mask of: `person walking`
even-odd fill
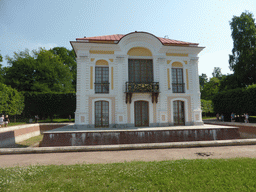
[[[235,115],[232,111],[231,116],[231,122],[235,122]]]
[[[224,122],[224,116],[225,115],[221,114],[221,121]]]
[[[0,116],[0,128],[3,124],[4,126],[4,115]]]
[[[247,112],[245,115],[245,123],[249,123],[249,116]]]
[[[6,127],[9,125],[7,124],[11,122],[10,121],[8,115],[6,115],[4,120],[5,126]]]
[[[39,116],[37,115],[35,115],[35,123],[38,123]]]
[[[217,113],[216,116],[217,121],[219,121],[219,113]]]

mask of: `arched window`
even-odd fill
[[[174,62],[172,65],[172,87],[173,93],[183,93],[185,92],[185,88],[183,87],[185,86],[183,76],[183,70],[182,66],[183,67],[181,63],[179,62]]]
[[[109,93],[109,69],[107,61],[103,60],[99,60],[96,62],[95,71],[95,93]]]

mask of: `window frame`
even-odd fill
[[[171,70],[172,80],[172,92],[175,93],[185,93],[185,89],[184,76],[184,72],[183,68],[173,68],[172,66]],[[181,70],[181,75],[179,75],[179,70]],[[175,75],[174,73],[175,70]]]
[[[109,78],[109,66],[95,66],[95,94],[108,94],[109,92],[109,87],[110,89],[109,83],[110,85]]]
[[[137,59],[129,58],[128,61],[128,81],[131,83],[150,83],[154,82],[154,72],[153,63],[153,59]],[[136,67],[139,68],[139,72],[137,75],[135,71],[137,71],[135,64],[137,63],[135,62],[139,62],[139,67]],[[144,69],[143,71],[143,67],[145,67]],[[144,65],[146,66],[143,66]],[[139,79],[136,79],[137,78]]]

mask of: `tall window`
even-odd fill
[[[183,69],[181,68],[172,68],[172,85],[173,93],[183,93],[185,92],[183,78]]]
[[[129,82],[138,83],[148,83],[153,82],[153,63],[151,59],[129,59]]]
[[[109,103],[106,101],[98,101],[96,102],[95,103],[95,127],[108,127],[109,125]]]
[[[173,111],[174,125],[185,125],[185,117],[184,113],[185,113],[184,105],[184,101],[182,101],[176,100],[178,101],[174,101],[173,104]]]
[[[95,67],[95,93],[109,93],[109,67]]]

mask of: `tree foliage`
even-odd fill
[[[11,87],[4,84],[0,83],[0,113],[2,113],[10,115],[20,115],[22,112],[24,108],[24,98],[23,94],[22,94],[15,89],[11,88]]]
[[[213,105],[211,100],[207,100],[201,99],[201,107],[202,111],[206,116],[206,113],[213,113],[214,112],[213,109]]]
[[[221,80],[220,83],[219,88],[219,92],[224,91],[226,91],[232,89],[240,88],[244,87],[242,83],[239,80],[234,74],[229,74],[231,75],[223,75]]]
[[[252,13],[247,12],[243,12],[239,17],[235,16],[232,19],[230,23],[232,34],[233,44],[232,55],[229,55],[229,63],[230,69],[234,71],[234,74],[239,81],[244,86],[256,83],[256,27],[254,18]]]
[[[69,69],[72,74],[72,84],[74,89],[76,88],[76,84],[77,68],[76,58],[74,50],[69,50],[64,47],[54,47],[54,48],[50,50],[53,54],[59,56],[64,65],[68,66]]]
[[[220,79],[222,78],[221,68],[219,67],[214,67],[214,69],[212,75],[212,76],[217,78]]]
[[[217,94],[219,92],[220,80],[216,77],[212,77],[209,82],[207,82],[204,86],[203,90],[201,92],[201,98],[207,100],[211,100],[215,94]]]
[[[61,60],[60,56],[53,54],[52,51],[46,50],[41,48],[38,50],[33,50],[31,54],[27,49],[18,53],[15,52],[13,58],[7,56],[8,63],[10,66],[6,68],[5,73],[5,83],[15,88],[19,91],[34,92],[67,92],[74,91],[72,84],[73,75],[71,73],[68,65],[64,65],[62,60]]]
[[[5,70],[3,70],[1,62],[3,61],[3,58],[1,54],[0,55],[0,83],[4,83],[4,77],[3,79],[4,71]]]
[[[208,79],[206,74],[202,73],[203,74],[199,76],[199,83],[201,88],[204,88],[204,85],[207,83]]]

